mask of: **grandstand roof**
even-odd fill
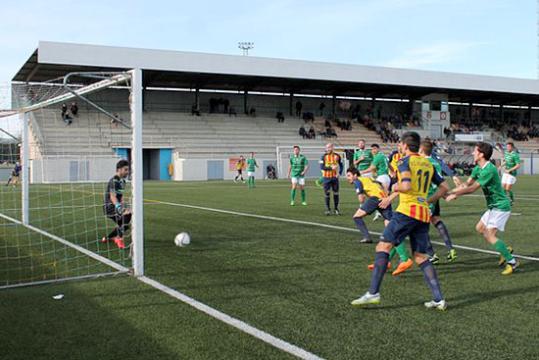
[[[62,76],[68,72],[122,70],[138,67],[144,70],[144,85],[150,87],[205,88],[227,90],[242,90],[272,92],[290,92],[306,94],[392,98],[417,98],[432,93],[448,93],[450,101],[534,106],[539,106],[539,80],[526,79],[379,67],[283,59],[173,51],[90,45],[40,41],[38,47],[14,77],[12,81],[29,82],[39,82]]]

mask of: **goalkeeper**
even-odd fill
[[[104,243],[112,241],[120,250],[125,248],[123,237],[124,233],[128,230],[132,215],[130,209],[125,208],[123,198],[126,185],[126,178],[129,173],[129,162],[126,160],[120,160],[116,166],[116,173],[109,181],[106,188],[104,199],[104,212],[106,217],[114,221],[117,225],[110,234],[102,239],[101,242]]]

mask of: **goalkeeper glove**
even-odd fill
[[[122,204],[118,202],[118,203],[115,204],[115,208],[117,213],[121,215],[123,211]]]

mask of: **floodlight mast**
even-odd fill
[[[255,42],[238,42],[238,49],[239,47],[242,51],[244,56],[248,56],[249,54],[249,50],[253,49],[255,44],[253,43]]]

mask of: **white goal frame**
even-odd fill
[[[280,179],[286,178],[289,164],[288,160],[293,151],[294,145],[290,145],[286,146],[276,146],[276,152],[277,172]],[[318,169],[319,165],[318,161],[325,152],[324,146],[300,146],[301,154],[305,155],[309,161],[309,167],[312,168]],[[344,172],[349,165],[348,161],[344,155],[344,150],[357,149],[356,145],[348,147],[335,145],[333,150],[342,155]],[[319,171],[317,176],[321,176]],[[316,159],[316,163],[312,161]]]
[[[17,113],[21,124],[21,210],[21,221],[0,213],[0,217],[25,227],[31,231],[39,233],[63,244],[115,269],[116,273],[129,273],[139,277],[144,276],[144,239],[143,216],[143,149],[142,134],[143,128],[142,93],[143,89],[141,68],[136,68],[125,72],[106,73],[82,73],[66,74],[64,80],[73,75],[86,75],[90,77],[103,79],[92,84],[74,89],[68,88],[65,80],[63,85],[68,92],[37,103],[22,107],[18,109],[0,112],[0,117],[12,116]],[[131,168],[132,206],[133,214],[131,222],[132,254],[132,268],[129,269],[85,248],[31,225],[29,202],[30,137],[29,130],[30,113],[55,104],[64,103],[72,99],[81,99],[92,103],[82,97],[84,96],[115,85],[126,83],[130,84],[130,106],[131,122],[130,127],[132,131],[131,142]],[[63,278],[37,282],[9,285],[4,287],[17,287],[29,285],[66,281],[66,280],[93,277],[91,275],[68,278]],[[96,278],[105,274],[95,274]],[[122,122],[124,126],[128,125]]]

